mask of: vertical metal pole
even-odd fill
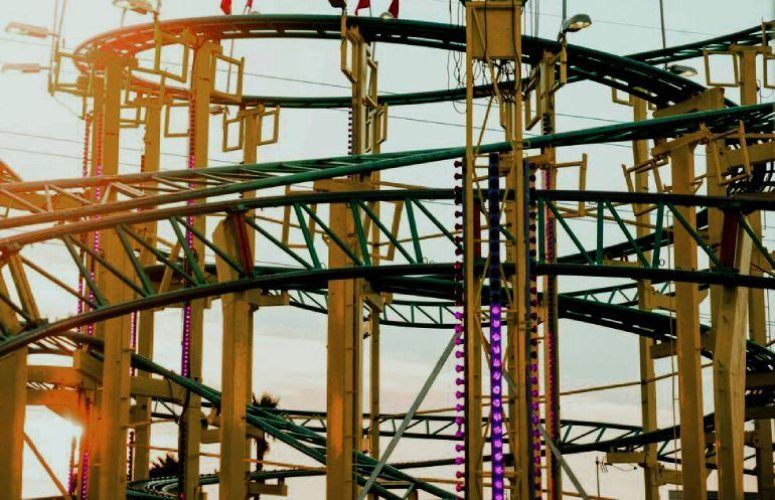
[[[657,419],[656,384],[653,380],[655,376],[654,367],[654,362],[651,356],[651,349],[653,345],[653,340],[644,336],[639,336],[639,351],[641,410],[641,420],[644,433],[657,429]],[[659,485],[658,480],[659,464],[657,458],[657,448],[655,444],[648,444],[644,446],[645,462],[643,469],[644,475],[644,500],[659,500]],[[650,233],[649,227],[650,217],[643,206],[636,205],[636,233],[638,238],[646,236]],[[651,291],[651,283],[647,280],[638,280],[638,308],[645,310],[650,310],[648,298]],[[633,158],[636,165],[648,160],[648,141],[644,140],[633,141]],[[633,96],[634,121],[646,120],[647,116],[647,101]],[[648,172],[640,172],[635,174],[635,192],[648,192]]]
[[[464,368],[465,390],[465,409],[464,416],[465,438],[464,444],[465,448],[464,497],[470,500],[482,500],[483,496],[483,445],[484,439],[482,425],[481,369],[482,347],[480,334],[481,314],[481,301],[477,291],[478,277],[474,270],[475,250],[480,234],[476,233],[474,220],[479,218],[479,213],[474,210],[474,181],[475,177],[473,88],[474,84],[472,45],[475,28],[473,24],[471,3],[467,2],[466,40],[466,111],[466,153],[463,170],[464,253],[463,258],[464,290],[464,327],[465,357]]]
[[[675,295],[676,303],[676,327],[681,428],[680,433],[684,495],[688,498],[697,499],[706,498],[705,439],[703,420],[701,364],[701,344],[699,326],[699,292],[697,283],[677,282]],[[694,169],[693,145],[681,145],[671,151],[673,191],[676,194],[693,194]],[[676,269],[697,270],[697,244],[689,232],[680,224],[676,222],[674,238],[674,260]],[[676,209],[689,224],[691,228],[696,229],[696,215],[694,207],[680,207]]]
[[[150,465],[151,422],[151,397],[136,397],[136,407],[140,423],[135,429],[135,442],[133,476],[133,480],[147,479]],[[163,97],[150,99],[146,111],[143,168],[145,172],[155,172],[159,171],[160,157],[161,125],[161,108],[163,104]],[[138,333],[137,350],[140,355],[148,359],[153,359],[154,328],[155,312],[151,310],[145,310],[138,313]],[[151,222],[145,226],[145,237],[151,241],[155,240],[157,232],[157,222]],[[147,266],[155,263],[155,258],[149,251],[143,251],[139,257],[142,264]],[[139,371],[137,376],[143,378],[151,378],[150,372]]]
[[[97,329],[104,339],[102,381],[98,420],[98,472],[98,498],[104,499],[113,498],[117,492],[124,491],[126,485],[127,433],[130,404],[130,316],[126,315],[98,324]],[[121,94],[124,77],[124,62],[112,57],[105,57],[105,93],[102,156],[103,174],[114,175],[118,173]],[[105,231],[101,239],[101,248],[121,274],[132,275],[131,263],[122,249],[120,241],[115,231]],[[132,296],[131,289],[114,275],[98,267],[97,279],[107,300],[111,303],[127,302]]]
[[[213,60],[213,54],[220,51],[220,46],[206,40],[195,49],[189,101],[190,108],[189,137],[189,168],[206,168],[208,161],[209,123],[210,94],[214,84],[211,80]],[[199,495],[199,450],[201,439],[201,403],[200,396],[190,393],[186,395],[188,403],[185,407],[182,419],[179,453],[181,462],[183,487],[180,495],[187,500],[197,499]],[[197,381],[201,381],[203,331],[204,299],[198,299],[184,305],[184,324],[182,373],[186,376]],[[200,259],[204,259],[204,243],[194,238],[190,238],[190,244],[194,253]],[[198,231],[205,233],[205,217],[195,217],[192,222]]]

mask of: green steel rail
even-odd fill
[[[294,161],[282,161],[257,164],[179,170],[156,173],[144,173],[3,184],[3,190],[16,197],[36,195],[42,200],[34,213],[0,218],[0,230],[47,223],[76,221],[109,213],[237,194],[245,192],[286,186],[342,176],[363,174],[396,168],[422,165],[462,158],[465,152],[463,146],[357,156],[346,156]],[[738,127],[741,120],[748,131],[770,131],[775,123],[775,103],[764,104],[694,113],[539,136],[524,141],[523,146],[527,149],[598,144],[604,142],[632,141],[657,137],[670,138],[694,131],[702,124],[712,131],[722,132]],[[92,193],[98,188],[104,193],[114,184],[119,189],[132,188],[142,193],[131,199],[108,203],[94,202]],[[480,154],[510,151],[511,147],[507,141],[481,145]],[[16,208],[20,207],[8,195],[0,194],[0,199]],[[154,187],[159,182],[165,182],[163,195]],[[68,204],[59,205],[57,200],[68,199]],[[203,186],[192,189],[190,183]],[[61,193],[51,199],[51,192]]]
[[[592,422],[576,420],[563,420],[561,446],[564,454],[581,453],[587,451],[609,451],[617,449],[629,449],[661,441],[660,460],[668,461],[674,452],[666,450],[676,430],[671,428],[645,433],[637,426],[600,422]],[[268,410],[255,406],[248,406],[248,423],[255,426],[300,451],[319,460],[311,451],[321,451],[326,429],[324,412],[291,410]],[[136,354],[132,354],[132,365],[136,368],[162,377],[203,397],[209,404],[217,407],[220,403],[220,394],[204,385],[178,375]],[[423,415],[413,418],[410,428],[415,430],[403,434],[408,438],[453,440],[454,434],[449,434],[454,418],[441,415]],[[156,490],[163,495],[175,492],[176,482],[169,478],[156,480],[140,481],[130,484],[131,496],[147,494],[143,490]],[[395,480],[399,471],[406,468],[433,467],[452,464],[451,459],[397,464],[388,467],[388,478]],[[254,474],[255,478],[282,478],[314,475],[320,472],[291,470],[269,471]],[[66,337],[70,341],[91,346],[97,350],[92,354],[98,357],[102,342],[97,338],[70,332]],[[385,415],[380,417],[380,424],[388,428],[380,433],[385,436],[392,436],[398,421],[402,419],[403,415]],[[434,488],[401,473],[400,480],[411,482],[421,489]],[[218,480],[217,475],[204,475],[200,484],[215,484]],[[373,464],[369,462],[363,463],[359,454],[360,466],[358,472],[365,475]],[[704,418],[708,430],[712,430],[713,423],[712,414]],[[393,496],[383,490],[389,499]],[[308,448],[310,443],[314,445],[313,449]],[[578,441],[587,441],[581,445]]]
[[[56,239],[64,242],[70,252],[79,248],[75,236],[96,230],[111,230],[131,236],[130,225],[163,218],[179,225],[184,214],[203,215],[242,212],[254,208],[285,205],[272,198],[214,201],[186,208],[171,206],[191,199],[212,198],[341,176],[462,158],[463,147],[420,151],[192,170],[149,175],[121,176],[3,185],[11,193],[40,193],[53,184],[86,195],[91,188],[119,183],[146,186],[162,177],[180,185],[168,193],[107,204],[85,203],[1,220],[0,230],[46,224],[53,226],[0,239],[0,250],[8,257],[29,244]],[[114,305],[99,300],[99,290],[90,282],[94,294],[93,309],[85,314],[48,323],[45,318],[33,318],[9,296],[0,297],[25,320],[28,329],[21,334],[1,337],[0,356],[31,342],[50,342],[56,348],[56,338],[78,326],[143,309],[248,289],[294,290],[308,298],[318,296],[328,280],[361,277],[369,280],[377,290],[419,293],[447,299],[452,268],[450,264],[424,264],[417,249],[401,251],[407,263],[374,267],[354,253],[352,268],[323,269],[312,256],[315,248],[308,247],[309,257],[303,269],[261,269],[259,273],[248,273],[233,262],[243,276],[234,282],[218,283],[186,272],[157,251],[157,260],[176,273],[180,289],[157,294],[150,271],[134,266],[142,278],[134,300]],[[666,107],[705,90],[699,85],[649,65],[698,56],[702,49],[754,43],[754,29],[664,51],[652,51],[624,58],[576,46],[568,46],[569,80],[590,79]],[[771,103],[542,136],[524,142],[527,149],[675,136],[695,130],[701,123],[718,132],[734,127],[741,119],[749,131],[771,131],[775,109]],[[191,29],[197,35],[217,40],[232,38],[294,38],[339,40],[340,16],[223,16],[162,22],[163,30],[173,32]],[[665,315],[568,296],[560,297],[561,316],[669,341],[674,321]],[[464,51],[464,31],[459,27],[414,21],[350,18],[369,41]],[[247,422],[321,463],[325,463],[325,437],[285,416],[250,406]],[[564,443],[564,453],[637,447],[647,443],[670,441],[676,428],[643,433],[633,428],[611,439],[603,439],[600,425],[588,433]],[[94,48],[130,55],[153,47],[152,24],[112,31],[89,40],[77,49],[81,52]],[[537,271],[558,274],[606,273],[600,254],[606,250],[600,244],[595,249],[595,262],[588,262],[589,252],[581,245],[578,254],[556,264],[534,263]],[[217,406],[221,394],[134,354],[132,365],[170,380]],[[619,277],[648,277],[656,280],[680,278],[711,282],[712,270],[688,277],[652,264],[636,273],[608,274]],[[403,473],[398,467],[386,466],[384,477],[443,498],[453,498],[452,494]],[[400,104],[455,98],[460,89],[385,96],[381,102]],[[748,372],[775,371],[775,358],[769,349],[748,343]],[[356,201],[350,193],[306,196],[293,207],[303,210],[313,203],[365,203],[365,192]],[[525,62],[536,62],[544,50],[558,49],[556,42],[525,37]],[[772,405],[774,395],[767,390],[748,391],[747,402],[754,406]],[[359,453],[355,475],[362,484],[377,461]],[[205,174],[226,176],[199,189],[187,189],[187,180],[207,178]],[[549,208],[576,195],[547,193],[540,201]],[[629,236],[623,253],[641,258],[645,249]],[[507,142],[482,146],[481,153],[509,151]],[[427,191],[402,193],[402,199],[449,195]],[[590,200],[613,211],[612,193]],[[69,333],[70,340],[99,347],[96,339]],[[341,98],[322,98],[320,106],[345,105]],[[738,284],[742,276],[727,271],[715,274]],[[651,245],[655,251],[668,243],[656,234]],[[401,498],[380,485],[377,492],[388,498]],[[300,97],[284,106],[310,107]],[[598,435],[593,443],[577,444],[576,439]],[[386,200],[400,195],[385,192],[372,195]],[[190,267],[203,272],[205,265],[191,260]],[[132,213],[123,212],[163,205],[167,207]],[[212,250],[219,252],[204,235],[198,235]],[[683,202],[673,198],[662,210]],[[304,307],[302,295],[296,295],[296,306]],[[210,484],[218,478],[202,477],[203,484]],[[684,203],[696,205],[706,202],[695,199]],[[428,300],[427,307],[444,307]],[[383,278],[391,271],[397,278]],[[130,496],[146,494],[130,490]],[[310,308],[322,309],[319,301]],[[621,202],[632,203],[624,194]],[[769,279],[760,286],[771,286]]]
[[[727,48],[732,44],[749,45],[761,40],[761,26],[691,44],[634,54],[623,57],[572,45],[568,45],[569,82],[590,79],[646,99],[663,106],[681,101],[703,90],[702,86],[656,67],[648,67],[702,55],[702,48],[717,50]],[[160,25],[165,32],[178,33],[187,28],[199,36],[216,40],[253,38],[260,39],[268,38],[339,39],[341,18],[337,16],[265,15],[246,15],[242,16],[224,16],[164,21]],[[465,52],[465,27],[411,20],[350,17],[347,22],[352,26],[358,26],[367,41],[410,45]],[[153,47],[153,25],[147,24],[115,30],[98,35],[84,42],[76,51],[81,53],[94,48],[132,55]],[[338,108],[350,106],[351,96],[315,97],[267,96],[247,96],[243,96],[243,104],[262,104],[290,108]],[[391,106],[422,104],[461,99],[465,97],[465,88],[381,95],[378,101]],[[535,64],[541,57],[544,50],[559,51],[559,44],[554,41],[524,36],[522,42],[524,62]],[[492,94],[492,87],[483,85],[475,87],[475,97],[483,97]],[[182,88],[176,91],[183,98]]]
[[[49,322],[42,307],[33,308],[44,315],[33,318],[12,292],[0,294],[0,299],[15,311],[28,326],[24,332],[9,337],[0,343],[0,354],[52,335],[86,324],[143,308],[169,305],[187,300],[254,288],[290,289],[296,286],[323,288],[327,280],[361,276],[378,287],[387,272],[392,276],[424,276],[428,278],[449,273],[452,264],[425,264],[418,237],[417,245],[405,246],[387,231],[387,224],[366,210],[370,201],[407,200],[421,208],[423,200],[450,197],[449,190],[379,191],[330,193],[231,200],[116,214],[0,238],[0,250],[7,256],[20,255],[23,269],[29,274],[37,273],[47,279],[40,284],[32,284],[34,293],[41,286],[56,285],[90,306],[91,310],[81,315]],[[259,225],[244,217],[245,211],[262,208],[293,207],[297,215],[306,212],[312,216],[311,204],[347,203],[357,215],[356,225],[361,228],[367,220],[380,228],[388,238],[393,238],[396,250],[396,261],[392,264],[372,267],[367,252],[355,253],[342,244],[344,235],[336,235],[318,216],[315,221],[332,242],[350,254],[349,268],[324,269],[321,264],[321,249],[308,237],[304,252],[298,252],[283,244]],[[241,214],[247,230],[254,230],[280,250],[290,255],[296,262],[295,267],[257,268],[249,271],[240,263],[228,258],[225,250],[218,247],[209,235],[196,232],[185,220],[186,215]],[[534,269],[539,273],[609,276],[634,279],[645,278],[655,281],[680,280],[714,284],[730,283],[775,288],[775,278],[753,276],[726,268],[692,271],[666,269],[652,263],[639,267],[611,265],[599,258],[594,262],[580,245],[581,254],[589,260],[583,264],[563,263],[563,259],[573,261],[579,257],[561,258],[559,264],[534,263]],[[219,282],[213,278],[211,267],[185,256],[186,266],[173,262],[163,252],[147,242],[132,228],[136,225],[155,221],[194,231],[194,236],[238,271],[240,279],[229,282]],[[24,250],[30,246],[45,241],[61,241],[60,251],[73,259],[72,264],[86,283],[93,298],[78,294],[45,271],[46,264]],[[101,298],[106,295],[76,258],[81,251],[89,253],[95,261],[133,289],[135,297],[126,302],[109,304]],[[124,257],[134,264],[131,276],[117,272],[105,258],[93,252],[80,241],[93,230],[110,231],[123,243]],[[641,195],[632,199],[646,199],[672,205],[717,206],[738,213],[756,208],[775,209],[775,204],[755,199],[721,199],[667,195]],[[164,270],[173,274],[177,289],[160,293],[155,284]],[[146,268],[137,261],[135,249],[146,249],[154,254],[158,265]],[[425,293],[427,288],[402,285],[399,279],[396,285],[402,294],[416,295]],[[546,201],[574,197],[565,192],[536,194]],[[629,236],[632,251],[641,255],[647,250]],[[588,192],[581,195],[590,199],[604,199],[609,193]],[[659,237],[650,249],[656,253],[665,242]],[[368,240],[361,234],[359,248],[368,248]],[[598,257],[607,253],[607,248],[599,247],[595,253]],[[299,226],[306,229],[309,219],[299,218]],[[629,195],[621,194],[619,198],[625,202]],[[432,217],[440,230],[444,225]],[[432,288],[435,283],[431,280],[424,285]],[[756,240],[757,247],[763,248],[761,241]],[[360,208],[368,215],[360,216]],[[626,226],[618,227],[626,233]]]
[[[312,431],[297,425],[280,415],[257,406],[249,405],[246,417],[247,423],[263,431],[268,435],[288,445],[320,463],[325,465],[326,438]],[[133,353],[131,361],[134,367],[152,374],[158,375],[199,396],[218,408],[221,402],[221,393],[203,384],[177,374],[148,359]],[[419,490],[441,498],[454,499],[455,495],[428,483],[417,480],[411,476],[387,464],[381,476],[392,481],[399,481]],[[362,485],[365,481],[364,475],[368,475],[378,461],[360,452],[356,452],[354,457],[357,465],[353,475]],[[100,348],[102,343],[99,339],[80,334],[71,333],[68,337],[80,343]],[[396,499],[401,498],[381,486],[374,486],[383,498]],[[91,353],[99,359],[99,352]]]

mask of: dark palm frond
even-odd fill
[[[158,457],[153,463],[149,471],[149,478],[153,479],[174,476],[178,476],[180,467],[178,460],[174,455],[169,453],[162,457]]]
[[[274,409],[278,407],[279,403],[279,398],[271,395],[267,392],[262,393],[260,398],[256,398],[256,394],[253,394],[253,405],[263,408]]]

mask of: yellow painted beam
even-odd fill
[[[763,415],[761,419],[754,421],[754,427],[757,434],[756,464],[757,484],[760,497],[764,500],[775,500],[775,478],[772,448],[773,442],[773,437],[771,417]],[[737,55],[740,72],[740,101],[742,105],[750,105],[758,103],[757,58],[758,47],[733,46],[731,51]],[[749,293],[749,338],[754,341],[763,345],[767,343],[767,321],[764,294],[763,290],[751,289]],[[757,237],[762,237],[762,217],[760,212],[754,212],[748,215],[749,224]],[[755,267],[750,271],[753,276],[761,276],[761,271]]]
[[[28,366],[28,382],[37,382],[53,384],[60,386],[77,387],[88,389],[94,389],[95,385],[93,380],[77,370],[71,367],[61,366],[35,365]]]
[[[248,387],[250,350],[250,334],[249,329],[252,325],[249,321],[252,311],[245,291],[223,295],[221,299],[223,319],[222,386],[221,412],[219,418],[221,447],[219,493],[220,498],[245,498],[247,491],[247,480],[246,475],[248,464],[246,450],[247,429],[246,418],[246,406],[249,402],[249,391]],[[220,222],[214,232],[215,244],[226,251],[232,259],[239,260],[239,242],[234,226],[245,223],[242,217],[233,215]],[[216,260],[218,279],[222,281],[231,281],[239,278],[238,273],[225,261],[219,256]]]
[[[698,300],[699,291],[697,283],[677,282],[675,286],[677,307],[676,325],[680,411],[682,461],[684,494],[689,498],[706,498],[705,441],[703,427],[702,382],[700,365],[701,361],[701,349]],[[684,138],[680,138],[675,141],[675,148],[669,150],[672,163],[673,193],[678,194],[693,194],[694,168],[693,145]],[[697,270],[697,244],[688,231],[680,224],[676,224],[674,235],[674,264],[676,269],[689,270]],[[696,215],[694,207],[678,207],[677,209],[692,228],[696,228]]]
[[[190,113],[189,151],[193,156],[191,165],[195,168],[203,168],[208,166],[210,106],[210,97],[214,84],[212,80],[214,60],[214,55],[220,53],[221,49],[218,44],[208,41],[202,41],[195,49],[190,91],[190,104],[193,108]],[[199,476],[200,472],[201,398],[197,395],[191,394],[188,400],[189,404],[184,410],[185,441],[183,445],[186,451],[182,454],[184,485],[183,493],[187,499],[196,499],[200,496]],[[201,380],[202,372],[203,327],[205,300],[199,299],[190,302],[191,316],[189,364],[191,379]],[[203,259],[205,252],[204,244],[199,239],[194,238],[193,253]],[[206,229],[204,217],[194,217],[194,228],[204,234]]]
[[[97,438],[98,456],[93,465],[93,474],[97,479],[96,499],[108,499],[125,490],[126,485],[127,433],[130,403],[130,325],[129,316],[123,316],[97,324],[97,331],[104,341],[104,356],[96,434]],[[118,173],[118,161],[122,86],[124,82],[124,68],[127,61],[107,56],[103,62],[105,69],[105,83],[102,149],[102,162],[103,174],[112,175]],[[129,260],[123,251],[117,235],[114,231],[103,231],[100,238],[101,250],[115,268],[124,275],[132,275],[133,271]],[[130,288],[102,266],[96,266],[97,279],[109,303],[121,303],[129,300],[133,296]],[[115,200],[115,192],[109,196]]]
[[[161,113],[164,102],[164,96],[149,98],[145,107],[143,158],[142,166],[144,172],[158,172],[160,163],[161,135]],[[151,425],[146,425],[135,426],[135,447],[133,455],[133,480],[147,479],[150,467]],[[144,310],[137,313],[137,350],[138,354],[148,359],[153,360],[153,353],[155,326],[155,310]],[[150,421],[152,408],[151,399],[147,397],[136,397],[136,411],[141,412],[142,416],[138,420],[142,422]],[[157,236],[157,222],[152,222],[143,226],[143,235],[153,242]],[[155,257],[145,248],[140,254],[139,258],[142,264],[147,266],[155,263]],[[137,376],[141,378],[151,378],[149,373],[141,371]]]
[[[285,483],[273,484],[250,482],[249,484],[248,493],[252,495],[281,496],[288,496],[288,487]]]
[[[641,415],[641,424],[644,432],[656,430],[658,426],[657,419],[657,410],[655,374],[652,352],[654,341],[642,335],[639,339],[639,368],[641,384],[640,389]],[[659,500],[658,475],[660,467],[657,458],[657,445],[648,443],[644,448],[643,466],[644,486],[644,500]],[[638,280],[638,307],[643,310],[648,310],[654,307],[652,300],[655,293],[649,281],[645,280]],[[634,207],[636,215],[636,233],[639,238],[646,236],[649,232],[647,225],[650,221],[650,216],[643,211],[643,206]],[[641,164],[648,160],[648,140],[633,141],[633,154],[634,164]],[[633,96],[633,117],[635,121],[646,120],[648,103],[642,99]],[[635,174],[635,192],[648,192],[648,172],[640,172]]]
[[[718,311],[714,323],[716,330],[716,344],[714,354],[714,390],[716,453],[718,469],[719,494],[721,498],[742,498],[744,491],[743,480],[744,474],[745,370],[746,326],[748,303],[748,288],[725,286],[721,290]],[[750,271],[752,241],[743,230],[738,230],[734,267],[744,274]]]

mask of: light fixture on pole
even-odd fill
[[[676,64],[672,64],[667,66],[667,70],[674,74],[679,75],[685,77],[693,77],[698,74],[697,70],[693,67],[685,65]]]
[[[15,72],[19,72],[27,74],[38,73],[49,68],[36,63],[4,63],[0,69],[0,73]]]
[[[11,34],[27,36],[38,38],[46,38],[53,35],[48,28],[40,26],[36,26],[23,23],[11,22],[6,25],[5,30],[7,33]]]
[[[581,12],[580,14],[576,14],[571,17],[564,20],[562,24],[561,33],[577,32],[591,25],[592,23],[590,16]]]
[[[113,5],[120,8],[127,10],[143,15],[153,12],[154,10],[150,2],[146,0],[113,0]]]

